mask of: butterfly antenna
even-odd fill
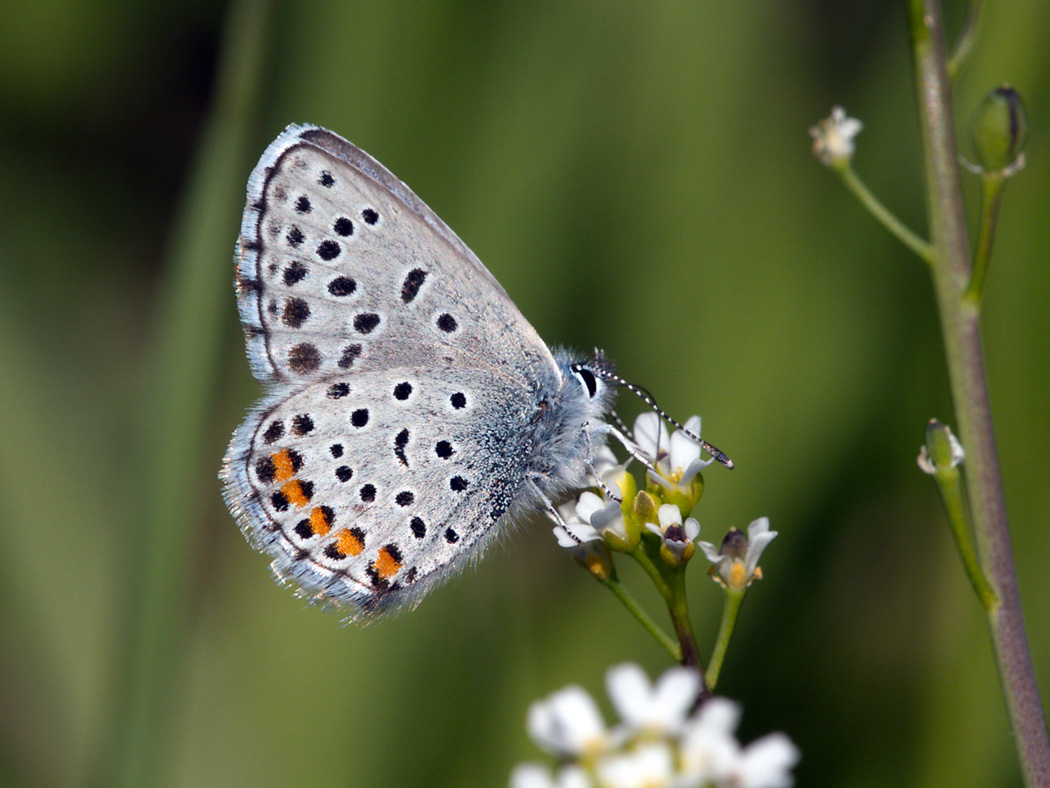
[[[628,390],[637,396],[666,421],[674,426],[701,446],[714,459],[729,469],[734,468],[734,463],[726,454],[710,443],[702,439],[688,430],[660,407],[651,393],[641,386],[632,383],[606,369],[594,370],[600,377]],[[621,427],[628,432],[619,417],[614,413],[614,417]]]

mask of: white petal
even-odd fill
[[[739,717],[739,706],[723,698],[713,698],[704,704],[696,717],[689,722],[682,737],[681,750],[683,771],[690,775],[702,777],[706,781],[719,782],[730,775],[739,763],[740,747],[734,733]]]
[[[658,519],[662,530],[666,531],[666,529],[672,525],[682,525],[682,517],[680,508],[673,504],[662,504],[658,510]]]
[[[650,701],[651,689],[649,678],[641,667],[634,663],[624,663],[608,670],[606,676],[607,693],[614,708],[622,720],[632,725],[645,716]]]
[[[700,532],[700,525],[696,519],[692,518],[685,519],[684,528],[686,534],[687,540],[691,542],[696,540]]]
[[[738,761],[737,772],[740,788],[789,788],[795,782],[790,771],[797,763],[801,753],[784,733],[773,733],[753,742],[745,748]]]
[[[577,755],[600,748],[606,737],[604,722],[594,701],[586,691],[576,685],[571,685],[541,701],[537,701],[530,706],[527,717],[527,729],[529,734],[540,747],[555,755]]]
[[[763,552],[770,542],[777,536],[778,532],[769,530],[769,519],[764,517],[751,523],[748,528],[748,545],[745,563],[748,578],[753,574]]]
[[[552,779],[549,768],[543,765],[534,763],[526,763],[517,765],[512,772],[509,784],[511,788],[590,788],[592,784],[585,771],[577,766],[573,765],[562,767]]]
[[[590,519],[594,512],[599,511],[606,505],[603,499],[591,491],[586,491],[581,494],[578,502],[575,507],[577,515],[585,522],[589,523]]]
[[[627,496],[628,479],[633,479],[623,466],[618,466],[605,473],[602,478],[605,487],[611,489],[618,488],[621,499]]]
[[[729,735],[734,735],[739,722],[741,711],[739,704],[722,697],[716,697],[710,699],[702,705],[695,719],[697,726],[706,730],[721,731]]]
[[[719,554],[719,548],[710,542],[702,541],[698,543],[708,560],[715,564],[721,562],[724,557]]]
[[[937,470],[929,454],[925,445],[920,447],[920,452],[917,458],[917,464],[923,472],[933,476]]]
[[[658,484],[668,491],[673,491],[677,489],[676,485],[670,483],[660,475],[651,470],[647,470],[647,478],[653,482]]]
[[[672,472],[685,469],[695,460],[700,457],[701,449],[700,445],[679,429],[670,436],[670,467]]]
[[[557,507],[558,512],[564,521],[579,521],[579,518],[576,513],[576,502],[572,500],[569,500]]]
[[[748,536],[750,540],[763,533],[769,531],[769,517],[761,517],[751,522],[748,527]]]
[[[571,548],[576,546],[578,542],[570,537],[566,529],[562,526],[554,526],[553,532],[560,546],[564,548]]]
[[[596,451],[592,460],[592,468],[600,479],[602,475],[617,467],[619,463],[616,456],[608,445],[604,445]]]
[[[961,464],[965,459],[965,452],[961,443],[951,430],[946,427],[951,448],[951,467],[955,467]]]
[[[694,477],[705,469],[714,462],[713,457],[705,460],[698,457],[684,467],[681,478],[679,482],[679,487],[684,487]]]
[[[578,547],[582,544],[601,539],[601,535],[589,525],[581,523],[567,523],[566,526],[557,526],[552,530],[561,547],[570,549]]]
[[[611,501],[602,509],[591,514],[591,526],[601,534],[611,533],[623,540],[627,538],[626,525],[620,503],[616,501]]]
[[[645,527],[653,533],[662,538],[663,536],[663,532],[659,526],[655,524],[651,523],[645,523]]]
[[[547,767],[536,763],[524,763],[516,766],[512,772],[509,783],[510,788],[555,788],[555,784]]]
[[[590,788],[592,784],[590,779],[587,774],[582,768],[572,765],[568,765],[559,770],[556,776],[556,788]]]
[[[658,414],[648,410],[637,417],[634,424],[633,437],[641,453],[653,460],[657,458],[660,451],[666,452],[669,448],[670,439],[666,428]]]
[[[681,667],[673,667],[664,672],[657,681],[653,695],[654,714],[662,719],[664,729],[674,732],[678,731],[695,703],[700,686],[700,678],[697,670]]]
[[[672,753],[667,744],[660,742],[643,745],[631,752],[620,754],[603,760],[598,763],[596,771],[600,784],[612,788],[655,788],[659,786],[669,786],[674,776],[674,762]]]

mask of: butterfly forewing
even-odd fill
[[[237,257],[241,312],[249,337],[253,368],[261,379],[308,380],[402,362],[407,352],[418,365],[497,366],[496,372],[525,378],[556,370],[550,352],[497,283],[455,235],[400,182],[368,156],[338,136],[319,128],[291,128],[269,147],[249,181],[249,198]]]

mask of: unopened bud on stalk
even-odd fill
[[[1000,172],[1022,163],[1019,159],[1023,154],[1028,134],[1028,126],[1024,104],[1017,92],[1008,85],[1002,85],[989,93],[977,108],[972,121],[971,132],[977,159],[986,172]]]

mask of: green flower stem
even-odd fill
[[[1050,743],[1031,660],[1017,582],[987,390],[978,311],[974,302],[963,297],[972,277],[946,66],[943,20],[937,0],[908,0],[909,29],[912,40],[927,184],[927,195],[934,255],[931,268],[941,321],[951,388],[961,440],[966,452],[967,487],[978,556],[999,602],[987,612],[1003,691],[1025,782],[1029,788],[1050,788]]]
[[[703,672],[699,652],[689,616],[685,582],[685,565],[676,568],[673,577],[673,595],[668,607],[681,648],[681,665],[695,667],[700,674],[701,680],[701,698],[709,694],[703,679]]]
[[[954,80],[962,66],[971,53],[976,39],[981,7],[981,0],[972,0],[969,6],[965,25],[954,50],[947,64],[947,71],[949,79]]]
[[[999,601],[989,585],[977,561],[968,531],[963,505],[959,470],[955,467],[936,471],[934,475],[949,519],[949,523],[963,562],[971,583],[981,603],[987,611],[991,611]]]
[[[665,648],[676,662],[680,662],[682,658],[682,651],[680,646],[655,623],[618,579],[614,576],[608,580],[599,581],[614,594],[625,607],[654,638],[659,644]]]
[[[982,174],[982,205],[979,232],[974,258],[973,271],[965,298],[979,309],[990,258],[1006,177],[1001,171]]]
[[[654,560],[646,551],[647,542],[644,538],[635,548],[628,553],[643,569],[653,581],[666,604],[673,623],[680,646],[679,662],[683,665],[701,668],[698,650],[688,614],[688,605],[685,590],[685,567],[672,568],[663,563],[661,559]],[[707,691],[704,687],[702,694]]]
[[[709,689],[713,690],[717,683],[723,661],[731,638],[746,589],[738,589],[726,588],[723,612],[719,630],[708,668],[705,675],[706,682]]]
[[[643,540],[627,554],[638,563],[654,583],[661,596],[670,607],[673,599],[673,589],[664,574],[645,551]]]
[[[831,168],[839,174],[845,184],[876,219],[880,221],[886,229],[922,259],[928,263],[932,263],[933,250],[931,244],[920,237],[905,225],[888,209],[873,194],[854,171],[848,159],[842,159],[832,163]]]

